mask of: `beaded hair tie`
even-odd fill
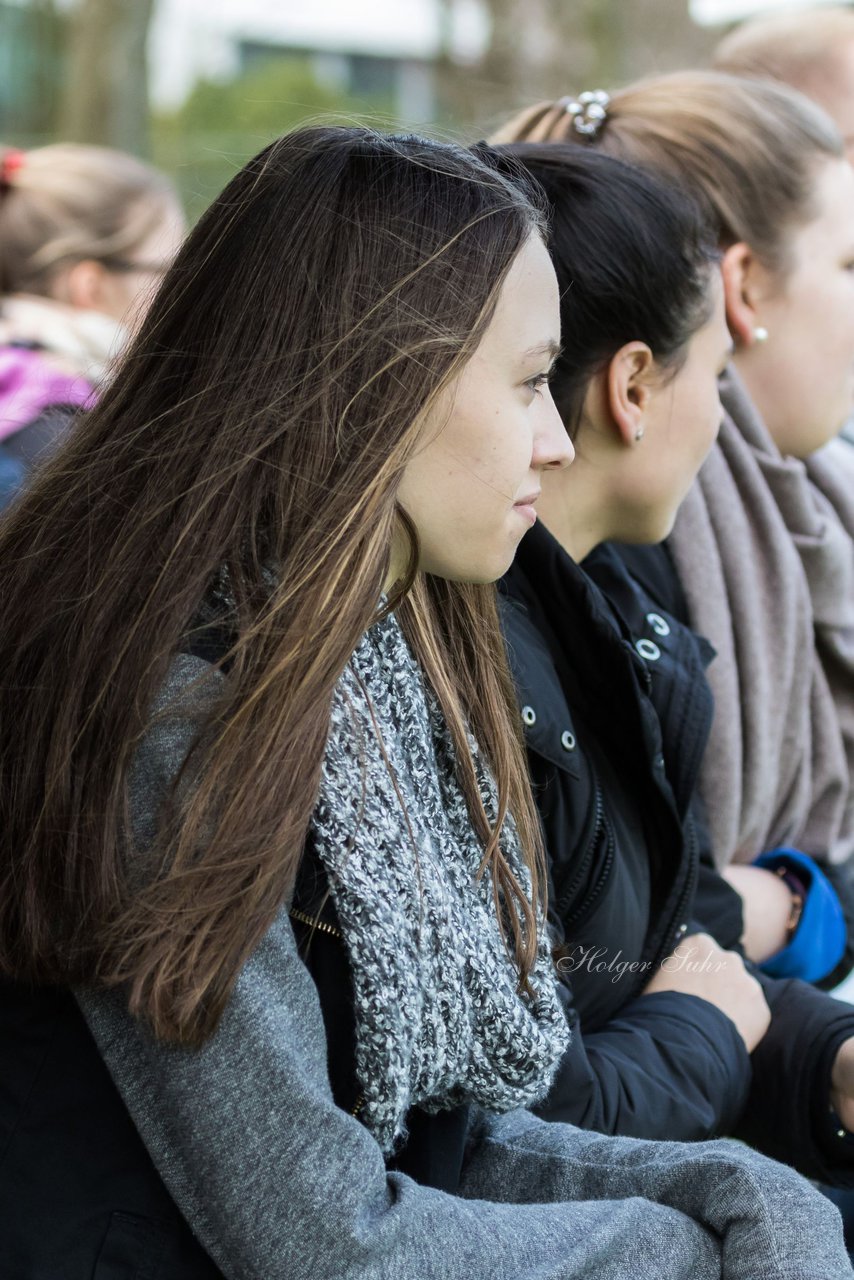
[[[560,105],[571,118],[574,130],[586,138],[592,141],[605,121],[610,100],[609,94],[602,90],[584,91],[575,99],[568,97],[561,100]]]

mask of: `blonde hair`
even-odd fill
[[[642,81],[612,94],[605,120],[593,137],[585,138],[576,131],[567,108],[572,99],[540,103],[516,116],[495,136],[494,141],[574,141],[652,170],[680,185],[696,199],[724,247],[743,240],[769,270],[785,274],[789,232],[814,217],[815,169],[820,160],[844,156],[842,139],[828,115],[802,95],[780,84],[737,77],[718,72],[695,71],[669,74]]]
[[[126,153],[99,147],[70,144],[54,144],[22,153],[0,146],[0,293],[27,292],[50,296],[58,268],[70,262],[92,259],[108,263],[111,258],[119,259],[142,243],[177,204],[177,196],[166,175]]]
[[[841,49],[854,39],[854,12],[849,8],[834,7],[760,16],[739,26],[721,41],[714,55],[713,63],[716,69],[738,75],[772,79],[789,84],[802,91],[820,97],[823,85],[838,63]]]

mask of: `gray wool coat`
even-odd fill
[[[163,1046],[129,1016],[120,991],[79,991],[77,997],[104,1059],[165,1184],[194,1232],[228,1280],[595,1280],[832,1280],[851,1275],[836,1209],[793,1171],[728,1141],[681,1144],[609,1137],[539,1120],[523,1109],[498,1116],[475,1111],[459,1195],[449,1195],[387,1170],[379,1145],[359,1121],[335,1106],[328,1078],[325,1035],[318,994],[298,952],[284,908],[242,971],[218,1031],[199,1051]],[[142,746],[132,779],[131,801],[138,833],[146,835],[194,731],[194,712],[186,703],[174,716],[161,718]],[[169,702],[205,669],[198,659],[182,657],[175,665],[163,697]],[[406,756],[386,725],[383,738],[401,785],[406,786]],[[388,774],[382,770],[371,783],[387,789],[390,815],[400,811]]]

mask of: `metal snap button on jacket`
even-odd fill
[[[646,615],[646,621],[658,635],[664,637],[670,635],[671,629],[666,620],[660,614],[651,612]]]
[[[661,651],[657,645],[652,641],[642,637],[635,642],[635,647],[640,656],[648,661],[655,661],[659,659],[661,655]]]
[[[536,713],[530,705],[525,705],[522,709],[521,713],[523,721],[527,726],[533,726],[536,721]]]
[[[576,744],[576,740],[573,734],[569,730],[565,730],[561,735],[561,746],[567,751],[574,751]]]

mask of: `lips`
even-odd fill
[[[514,510],[532,525],[536,522],[537,516],[534,505],[540,495],[540,489],[530,494],[525,496],[514,503]]]

